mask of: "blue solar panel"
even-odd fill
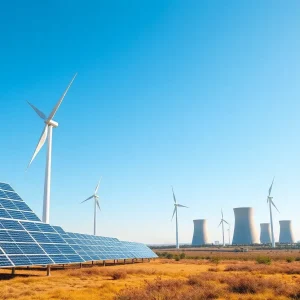
[[[18,246],[21,251],[25,254],[45,254],[45,253],[41,247],[36,244],[32,243],[31,244],[23,243],[18,243]]]
[[[8,234],[6,230],[0,230],[0,242],[11,242],[13,241],[10,235]],[[1,248],[1,244],[0,246]]]
[[[11,217],[8,212],[4,209],[0,209],[0,218],[5,218],[10,219]]]
[[[57,264],[68,264],[69,262],[68,258],[66,256],[62,255],[50,255],[50,258]]]
[[[13,266],[11,262],[10,262],[6,256],[2,255],[0,255],[0,267],[8,267]]]
[[[53,264],[53,262],[48,255],[30,255],[29,257],[28,255],[29,260],[30,260],[32,265],[46,265]]]
[[[25,202],[18,201],[14,201],[14,205],[18,207],[17,208],[21,211],[26,211],[30,212],[32,211]]]
[[[45,234],[40,232],[31,232],[31,236],[39,243],[51,243],[51,241],[47,238]]]
[[[26,220],[26,218],[24,214],[20,211],[12,210],[7,210],[7,214],[8,212],[9,214],[10,215],[12,219],[22,220]]]
[[[10,237],[12,237],[13,241],[18,242],[27,242],[31,243],[34,242],[34,241],[31,236],[27,232],[23,231],[7,231]]]
[[[28,257],[24,255],[10,255],[9,258],[13,263],[16,266],[26,266],[31,265],[31,263]]]
[[[18,221],[12,220],[0,220],[0,222],[5,229],[19,230],[23,230],[23,228]]]
[[[56,232],[52,226],[48,224],[42,223],[36,223],[36,224],[40,230],[41,231],[45,233],[56,233]]]
[[[5,193],[8,199],[16,200],[19,201],[23,201],[18,194],[14,192],[10,192],[6,191]]]
[[[51,254],[61,254],[60,250],[58,248],[55,244],[40,244],[42,248],[43,248],[46,253]]]
[[[37,223],[29,222],[20,222],[25,229],[30,232],[33,231],[40,232],[40,230],[38,226],[37,227]]]
[[[115,238],[101,237],[97,236],[73,233],[67,233],[60,227],[42,223],[40,220],[14,190],[7,184],[0,183],[0,267],[38,265],[59,264],[76,263],[94,260],[105,260],[127,258],[138,258],[157,257],[149,248],[142,244],[122,242]]]
[[[14,203],[14,201],[6,199],[0,199],[0,203],[3,208],[7,209],[18,210],[18,208]]]
[[[14,191],[10,185],[6,183],[0,183],[0,189],[3,190],[10,191]]]
[[[3,251],[7,254],[23,254],[20,248],[18,247],[16,243],[2,243],[0,244]]]
[[[27,220],[32,221],[42,221],[33,213],[24,211],[23,213]]]

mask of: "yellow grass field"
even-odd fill
[[[277,260],[272,260],[270,264],[259,263],[249,254],[249,260],[234,259],[230,253],[230,258],[216,259],[212,258],[202,259],[182,259],[178,261],[171,259],[158,259],[150,262],[111,266],[93,265],[86,265],[81,269],[77,266],[69,267],[65,269],[53,269],[50,277],[46,277],[45,269],[16,269],[16,275],[12,278],[9,270],[0,269],[0,299],[16,299],[33,300],[56,299],[69,300],[90,299],[145,300],[149,299],[158,300],[185,299],[294,299],[300,299],[300,262],[293,259],[289,260],[286,253],[277,254],[273,253]],[[298,251],[292,254],[296,257]]]

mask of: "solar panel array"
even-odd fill
[[[119,259],[140,258],[154,258],[158,256],[144,244],[128,242],[122,242],[115,238],[111,238],[66,232],[60,227],[42,223],[36,215],[13,189],[10,185],[4,183],[0,183],[0,267],[8,267],[38,265],[48,265],[78,263],[90,261]]]

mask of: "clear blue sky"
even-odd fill
[[[53,169],[51,215],[51,223],[62,226],[68,231],[93,233],[93,203],[79,203],[92,193],[99,178],[103,176],[100,192],[102,210],[98,219],[98,232],[102,235],[149,243],[175,243],[175,223],[170,223],[173,207],[171,188],[172,184],[179,202],[190,207],[179,211],[181,242],[191,242],[194,218],[208,218],[210,241],[221,240],[221,231],[217,228],[222,206],[226,220],[234,224],[233,206],[254,206],[256,224],[268,221],[267,192],[273,176],[275,176],[274,199],[281,213],[274,213],[276,236],[278,237],[279,219],[292,219],[297,239],[300,239],[300,172],[299,114],[300,108],[300,76],[299,1],[106,1],[5,1],[0,12],[0,35],[1,39],[0,62],[1,139],[0,158],[0,181],[9,182],[41,217],[45,160],[45,147],[39,154],[26,174],[25,170],[43,128],[43,123],[27,104],[26,99],[48,114],[74,74],[79,73],[55,118],[59,125],[53,134]]]

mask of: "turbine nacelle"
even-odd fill
[[[51,126],[55,128],[58,127],[58,123],[52,120],[48,121],[46,120],[44,121],[46,125],[47,124],[49,126]]]

